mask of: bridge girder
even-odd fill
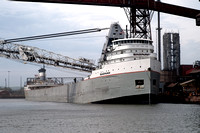
[[[196,19],[196,17],[200,12],[200,10],[185,7],[169,4],[160,2],[153,0],[10,0],[13,1],[21,1],[34,2],[38,2],[55,3],[70,4],[74,4],[93,5],[106,6],[125,7],[134,7],[138,9],[147,9],[161,12],[175,15],[189,18]]]

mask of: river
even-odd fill
[[[35,102],[27,101],[23,99],[0,99],[0,133],[160,133],[164,132],[169,133],[200,133],[200,105],[196,104],[161,104],[145,105],[122,105],[88,104],[74,104],[64,103],[42,102]]]

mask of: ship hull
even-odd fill
[[[132,72],[120,74],[106,76],[98,78],[87,80],[76,84],[76,96],[75,96],[73,101],[76,103],[84,103],[97,102],[124,97],[138,96],[147,95],[157,95],[159,90],[159,73],[152,71],[145,71],[141,72]],[[137,80],[142,80],[144,81],[144,85],[139,86],[135,85]],[[134,102],[135,101],[130,101],[130,103]]]
[[[58,102],[81,103],[93,103],[97,102],[114,103],[136,103],[151,102],[153,98],[153,97],[157,95],[159,90],[159,81],[160,75],[158,72],[152,71],[142,71],[138,72],[133,72],[123,73],[111,75],[106,75],[96,78],[86,80],[75,83],[70,83],[66,85],[57,87],[47,88],[49,89],[29,90],[25,90],[25,96],[27,100],[36,101],[51,101]],[[136,85],[138,80],[143,82],[143,84]]]

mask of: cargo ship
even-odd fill
[[[123,103],[148,102],[151,102],[153,98],[157,95],[159,90],[160,72],[161,64],[160,66],[160,61],[157,60],[157,56],[154,52],[154,49],[152,40],[140,38],[129,38],[126,36],[124,31],[118,23],[112,23],[102,51],[101,57],[95,70],[92,71],[91,75],[78,81],[75,77],[73,81],[69,83],[60,85],[58,84],[54,86],[46,83],[46,87],[39,87],[39,84],[27,84],[25,87],[25,96],[27,100],[38,101],[53,101],[58,102],[81,103],[94,103],[98,102]],[[34,85],[38,87],[38,89],[34,89]]]

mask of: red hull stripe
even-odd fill
[[[104,77],[116,75],[125,74],[134,73],[147,72],[151,72],[149,71],[137,71],[133,72],[127,72],[123,73],[111,74],[104,75],[92,78],[86,79],[87,80],[99,78]],[[159,72],[155,71],[150,71],[153,72],[161,74]]]

